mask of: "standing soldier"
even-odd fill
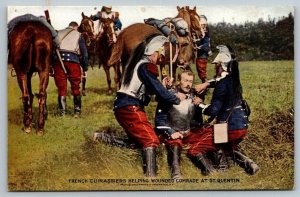
[[[55,57],[54,67],[53,65],[55,83],[58,89],[58,103],[61,115],[65,115],[66,111],[67,80],[68,79],[71,85],[71,92],[73,96],[74,106],[74,117],[78,117],[81,112],[81,96],[80,92],[81,74],[82,76],[81,68],[82,66],[83,72],[86,72],[88,68],[88,57],[87,50],[84,39],[77,30],[79,25],[75,22],[71,22],[67,28],[62,30],[58,31],[58,35],[61,42],[59,52]],[[79,54],[82,58],[82,64],[80,64]]]
[[[121,30],[122,28],[122,24],[119,18],[119,12],[112,11],[112,6],[103,6],[100,12],[99,12],[91,17],[93,21],[95,21],[102,18],[109,18],[113,20],[115,25],[114,27],[117,35]]]
[[[206,73],[207,67],[208,56],[211,54],[210,45],[210,33],[208,30],[207,24],[207,20],[206,16],[202,15],[200,17],[201,36],[196,40],[197,52],[196,66],[198,74],[198,75],[200,79],[203,83],[206,81],[207,75],[207,71]]]

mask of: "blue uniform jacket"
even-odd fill
[[[207,59],[209,55],[208,54],[209,50],[210,52],[210,38],[209,33],[206,33],[205,37],[201,39],[196,41],[196,45],[198,49],[197,50],[197,58],[200,58]]]
[[[180,100],[173,94],[168,91],[161,83],[154,74],[153,74],[148,71],[146,65],[149,63],[145,63],[141,65],[140,66],[137,72],[138,72],[139,79],[145,84],[147,90],[153,95],[153,94],[157,96],[157,98],[161,99],[167,102],[169,102],[173,104],[179,104]],[[139,106],[143,108],[148,105],[150,99],[145,101],[142,101],[123,93],[118,92],[114,104],[114,109],[115,109],[127,106]]]
[[[221,80],[216,82],[215,87],[211,101],[211,103],[208,107],[203,110],[203,114],[213,117],[216,117],[217,122],[223,122],[227,120],[228,117],[228,130],[233,130],[246,129],[248,126],[248,118],[245,113],[241,106],[241,99],[235,99],[233,93],[231,86],[231,77],[232,76],[228,75],[226,77],[221,79]],[[233,110],[231,114],[230,113],[233,108]]]

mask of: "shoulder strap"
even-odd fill
[[[65,39],[67,36],[68,35],[75,29],[72,29],[66,33],[62,38],[61,41]]]

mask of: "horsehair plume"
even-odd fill
[[[161,34],[157,33],[155,33],[150,35],[139,44],[134,50],[131,56],[130,57],[124,73],[123,84],[126,86],[128,86],[132,78],[134,69],[136,65],[140,60],[144,54],[145,50],[146,47],[149,42],[155,37]]]
[[[233,59],[229,64],[229,69],[231,73],[232,87],[233,91],[235,95],[235,98],[240,99],[242,98],[242,86],[240,80],[239,65],[238,61],[234,58],[236,58],[236,54],[234,50],[231,46],[227,45],[226,46],[229,50],[232,59]],[[233,101],[234,103],[232,104],[234,104],[238,101]]]

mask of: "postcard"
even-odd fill
[[[7,66],[8,92],[8,191],[114,191],[173,190],[177,191],[206,190],[294,190],[294,6],[204,6],[200,5],[186,6],[7,6],[8,60]],[[213,130],[220,124],[218,132]]]

